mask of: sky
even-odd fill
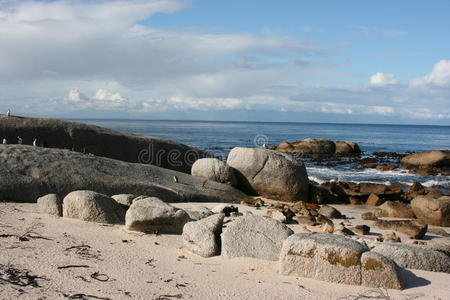
[[[13,114],[43,117],[212,120],[411,124],[450,125],[450,0],[421,1],[413,0],[368,1],[228,0],[158,0],[98,1],[94,0],[36,1],[0,0],[0,111],[12,108]]]

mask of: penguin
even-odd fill
[[[178,183],[178,178],[175,176],[173,176],[174,182]]]
[[[19,137],[21,136],[17,136],[18,144],[22,144],[23,142],[22,138]]]
[[[11,111],[9,108],[6,113],[6,116],[9,117],[11,116]]]
[[[37,146],[37,138],[35,138],[33,142],[33,146]]]
[[[7,142],[6,138],[3,138],[3,144],[6,145],[7,143]]]

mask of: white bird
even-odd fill
[[[18,141],[18,144],[22,144],[23,141],[21,137],[20,139],[20,136],[17,137]]]
[[[7,142],[6,138],[3,138],[3,144],[6,145],[7,143]]]
[[[37,138],[35,138],[33,142],[33,146],[37,146]]]
[[[263,149],[268,149],[268,146],[264,143],[262,146]]]
[[[11,116],[11,111],[9,108],[6,113],[6,116],[9,117]]]

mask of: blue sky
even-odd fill
[[[203,1],[163,0],[99,1],[28,1],[0,0],[0,105],[19,114],[44,116],[105,118],[112,117],[163,119],[248,120],[430,124],[450,125],[450,41],[448,37],[450,1]]]

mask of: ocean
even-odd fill
[[[435,149],[450,149],[450,126],[395,125],[353,124],[260,122],[183,121],[135,120],[104,120],[82,119],[77,121],[96,125],[120,131],[164,138],[210,151],[216,155],[226,157],[230,150],[235,146],[248,147],[274,146],[284,141],[295,141],[307,138],[318,138],[357,142],[366,156],[374,152],[389,152],[404,153],[425,151]],[[409,185],[416,180],[429,187],[436,186],[446,189],[450,189],[450,176],[423,176],[411,174],[406,170],[380,171],[373,169],[356,169],[349,165],[341,165],[330,167],[325,167],[306,161],[307,170],[309,178],[320,183],[328,180],[383,183],[387,184],[394,183]]]

